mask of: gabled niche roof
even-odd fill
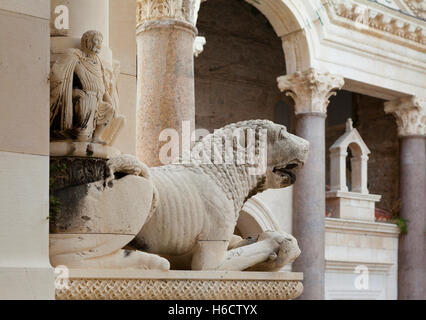
[[[361,151],[363,155],[367,155],[371,153],[369,149],[361,137],[357,129],[353,127],[353,123],[351,118],[349,118],[346,123],[346,130],[344,134],[338,139],[334,142],[334,144],[328,149],[331,151],[338,149],[345,150],[347,150],[348,146],[353,143],[357,144],[361,149]]]

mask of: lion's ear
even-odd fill
[[[286,127],[284,127],[280,130],[279,135],[279,139],[282,140],[286,139],[288,134]]]

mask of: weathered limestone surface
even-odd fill
[[[174,271],[166,272],[125,270],[125,272],[114,270],[71,270],[70,279],[67,283],[68,287],[56,290],[56,299],[61,300],[106,300],[128,300],[281,300],[296,299],[304,289],[301,282],[303,275],[299,273],[281,272],[250,272]]]
[[[91,142],[99,144],[112,144],[124,122],[124,117],[119,115],[118,111],[119,105],[117,87],[117,70],[109,69],[101,59],[99,55],[102,48],[103,36],[99,31],[89,30],[84,33],[81,38],[81,49],[69,49],[65,54],[56,60],[52,66],[50,78],[51,95],[50,108],[50,127],[52,140],[72,140],[82,142]],[[62,141],[65,145],[68,141]]]
[[[104,179],[106,175],[106,159],[86,157],[50,157],[50,176],[51,182],[50,189],[55,192],[55,191],[69,187],[91,183]]]
[[[295,171],[306,159],[309,145],[306,141],[288,133],[285,127],[265,120],[254,120],[230,125],[215,133],[204,138],[194,146],[192,153],[207,154],[213,144],[215,151],[215,161],[214,165],[212,155],[204,159],[210,162],[175,164],[149,169],[132,155],[122,155],[107,161],[110,176],[105,180],[64,189],[57,193],[63,204],[63,211],[57,218],[56,227],[58,233],[85,233],[131,235],[138,232],[130,246],[140,251],[124,251],[115,243],[102,242],[101,246],[84,244],[87,253],[80,255],[80,249],[75,248],[72,254],[65,254],[67,246],[76,247],[70,241],[51,243],[58,246],[53,252],[64,252],[64,258],[58,253],[54,255],[55,264],[63,264],[84,268],[102,267],[168,269],[169,261],[155,254],[159,254],[168,258],[172,264],[182,268],[201,270],[242,270],[252,267],[252,270],[278,270],[301,254],[296,241],[291,235],[278,231],[267,231],[258,235],[256,239],[243,240],[233,235],[239,212],[246,200],[257,193],[270,188],[283,188],[295,182]],[[250,130],[258,135],[255,149],[257,157],[252,164],[240,160],[237,141],[231,137],[249,134]],[[231,139],[233,156],[228,160],[228,148],[220,151],[225,137]],[[140,197],[141,204],[133,200],[139,193],[147,199]],[[129,222],[131,230],[125,229]],[[135,186],[131,192],[133,182]]]

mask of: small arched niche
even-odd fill
[[[327,207],[331,212],[333,217],[350,219],[374,221],[374,214],[375,202],[380,201],[381,195],[370,195],[367,187],[368,171],[367,164],[370,151],[357,130],[353,127],[352,120],[349,118],[346,123],[346,128],[345,132],[330,148],[330,191],[327,192]],[[351,154],[350,161],[350,188],[348,188],[347,179],[347,160],[349,153]]]
[[[340,137],[330,148],[330,191],[354,192],[368,194],[367,183],[367,162],[370,151],[357,130],[353,126],[350,117],[347,121],[345,134]],[[351,190],[348,189],[346,178],[347,174],[347,166],[348,148],[352,156],[350,160],[350,169]]]

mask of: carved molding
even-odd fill
[[[293,74],[279,77],[277,78],[279,89],[288,96],[292,97],[295,103],[295,114],[316,112],[317,113],[326,113],[330,97],[336,94],[336,91],[341,89],[344,85],[344,81],[343,77],[329,73],[320,72],[312,68],[304,72],[297,72]]]
[[[137,0],[137,24],[139,25],[150,21],[167,20],[175,20],[188,23],[195,26],[198,15],[200,4],[204,0]]]
[[[422,98],[414,96],[409,96],[385,103],[385,112],[393,114],[395,116],[398,127],[399,136],[424,135],[426,134],[426,98]]]
[[[419,22],[418,24],[389,13],[380,11],[364,4],[358,3],[352,0],[332,0],[328,6],[335,15],[350,20],[358,25],[358,27],[362,26],[365,28],[369,28],[384,32],[402,38],[422,44],[426,44],[426,34],[425,29]],[[418,4],[417,14],[424,15],[424,9],[421,9],[424,4]],[[415,6],[416,0],[406,1],[410,8]]]
[[[410,9],[413,13],[415,15],[423,19],[426,19],[426,2],[423,0],[404,0],[405,3]]]
[[[301,282],[296,280],[286,280],[282,281],[270,280],[212,280],[184,279],[163,279],[159,280],[153,279],[88,279],[83,278],[69,280],[66,286],[56,290],[56,299],[59,300],[285,300],[297,298],[303,291],[303,286]]]

